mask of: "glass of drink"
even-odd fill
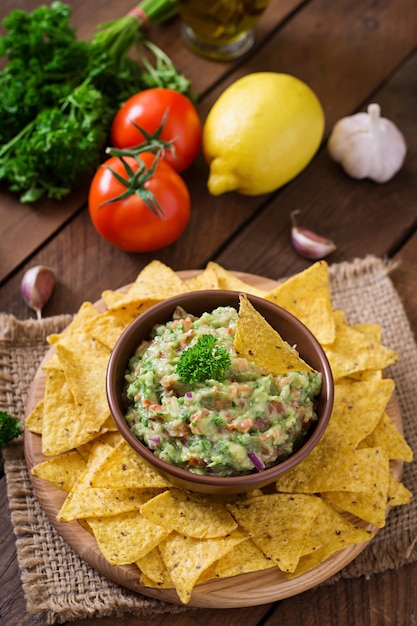
[[[182,20],[181,33],[184,42],[192,51],[202,56],[218,60],[226,61],[238,58],[251,48],[254,42],[253,29],[271,0],[178,0],[177,5]]]

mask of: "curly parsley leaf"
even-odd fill
[[[230,367],[231,363],[230,357],[226,349],[220,346],[216,345],[217,340],[212,334],[206,334],[199,337],[197,343],[183,351],[176,367],[176,372],[184,382],[194,383],[210,379],[220,380],[224,377],[226,370]]]

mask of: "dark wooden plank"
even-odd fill
[[[269,609],[269,605],[253,607],[238,609],[211,610],[203,609],[190,609],[182,613],[157,615],[150,617],[124,616],[120,622],[124,626],[166,626],[194,626],[199,622],[205,626],[237,626],[241,624],[245,624],[245,626],[256,626],[263,623],[262,619]],[[97,619],[79,620],[72,622],[73,626],[114,626],[115,622],[114,618],[101,618]],[[290,622],[296,626],[295,622]]]
[[[417,574],[417,564],[412,564],[394,570],[390,570],[374,576],[368,581],[361,578],[342,581],[312,590],[300,596],[287,599],[276,605],[273,614],[264,622],[264,626],[274,626],[279,623],[304,626],[321,626],[326,623],[335,626],[385,626],[389,624],[405,626],[413,624],[417,616],[417,598],[414,591],[414,584]]]

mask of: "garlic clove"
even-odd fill
[[[407,152],[407,146],[403,135],[393,122],[381,116],[381,108],[377,103],[373,103],[368,106],[367,113],[362,112],[340,119],[333,128],[329,138],[328,145],[329,153],[333,160],[340,163],[347,174],[356,179],[368,178],[376,182],[381,183],[388,181],[397,173],[402,166]]]
[[[42,316],[42,310],[52,294],[55,284],[55,279],[54,274],[51,269],[45,266],[40,265],[30,268],[24,275],[21,284],[21,293],[24,300],[29,307],[36,312],[38,321]]]
[[[292,228],[291,229],[291,241],[294,248],[300,255],[311,260],[317,260],[322,259],[337,249],[333,241],[309,230],[298,226],[295,216],[301,212],[297,210],[291,213]]]

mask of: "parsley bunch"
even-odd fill
[[[19,436],[22,432],[22,426],[19,420],[8,413],[4,411],[0,411],[0,448],[4,448],[15,438]]]
[[[58,0],[49,6],[40,6],[31,13],[15,9],[2,21],[7,34],[0,38],[0,56],[8,57],[8,63],[0,73],[0,179],[12,191],[19,193],[21,202],[33,202],[43,196],[60,199],[85,180],[89,178],[103,158],[109,130],[115,113],[127,98],[152,84],[166,86],[176,84],[179,90],[188,95],[190,84],[175,68],[170,60],[154,44],[151,49],[156,59],[155,67],[132,59],[128,54],[134,44],[149,45],[136,19],[127,16],[98,28],[97,32],[90,42],[77,40],[75,30],[69,26],[70,7]],[[146,8],[151,25],[171,16],[174,11],[173,0],[144,0],[138,5]]]
[[[231,363],[230,357],[226,349],[220,346],[215,345],[217,340],[212,334],[206,334],[199,337],[197,343],[183,351],[176,366],[176,372],[184,382],[194,383],[210,379],[220,380],[224,377],[226,370],[230,367]]]

